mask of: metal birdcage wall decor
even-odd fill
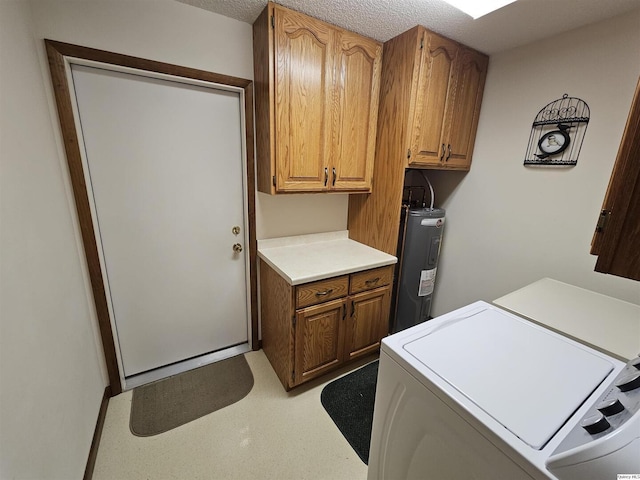
[[[576,165],[586,131],[590,116],[590,110],[586,102],[576,97],[570,97],[566,93],[561,98],[549,103],[539,111],[532,125],[526,156],[523,165],[542,166],[560,166],[564,167]]]

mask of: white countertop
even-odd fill
[[[497,299],[493,303],[537,323],[564,334],[574,339],[620,359],[626,361],[640,354],[640,306],[548,278],[545,278]]]
[[[348,231],[333,232],[258,240],[258,256],[275,270],[292,285],[296,285],[378,267],[390,265],[397,263],[397,258],[368,246],[348,238]]]

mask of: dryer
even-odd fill
[[[618,474],[640,474],[640,359],[625,363],[484,302],[477,302],[390,336],[382,341],[368,472],[368,479],[499,480],[539,479],[592,480],[616,479]]]

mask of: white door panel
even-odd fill
[[[104,261],[125,377],[248,341],[247,288],[245,254],[234,254],[232,247],[235,242],[244,244],[244,216],[242,123],[240,95],[235,92],[83,66],[72,65],[72,73]],[[237,237],[231,230],[236,225],[243,229]]]

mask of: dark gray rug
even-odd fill
[[[243,354],[239,355],[149,384],[134,389],[130,419],[130,428],[133,434],[139,436],[150,436],[165,432],[232,404],[244,398],[252,389],[254,378]]]
[[[370,440],[371,436],[378,367],[377,360],[326,385],[321,393],[321,403],[340,431],[364,463],[368,464]]]

